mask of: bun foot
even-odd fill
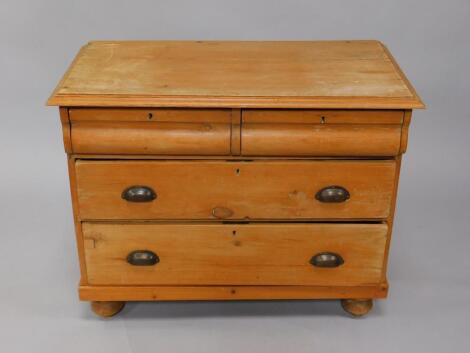
[[[366,314],[372,309],[373,305],[373,300],[371,299],[343,299],[342,301],[341,299],[341,304],[344,310],[348,313],[355,317],[360,317]]]
[[[124,308],[125,304],[125,302],[121,301],[92,301],[91,304],[91,308],[93,312],[97,315],[101,317],[111,317],[117,314]]]

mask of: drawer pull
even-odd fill
[[[311,258],[310,262],[313,266],[317,267],[330,268],[337,267],[343,264],[344,262],[343,258],[338,254],[337,254],[330,252],[323,252],[315,255]]]
[[[315,197],[318,201],[326,203],[337,203],[344,202],[350,198],[350,194],[349,194],[348,190],[343,187],[339,186],[329,186],[322,189],[317,192]]]
[[[223,207],[216,207],[212,209],[212,216],[216,218],[222,219],[229,218],[233,215],[233,211],[231,209]]]
[[[145,186],[140,186],[137,185],[129,187],[122,192],[122,198],[130,202],[149,202],[157,198],[157,196],[153,189],[149,187]]]
[[[132,265],[137,266],[151,266],[156,264],[160,261],[158,256],[154,252],[147,250],[136,250],[128,254],[127,258],[127,262]]]

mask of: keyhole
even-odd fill
[[[236,171],[236,175],[240,175],[240,169],[237,168]]]
[[[148,113],[148,118],[149,120],[153,119],[153,114],[152,113]]]
[[[233,230],[232,233],[233,236],[235,236],[237,232],[236,230]]]
[[[326,118],[323,116],[322,115],[320,122],[322,123],[320,124],[324,124],[326,122]]]

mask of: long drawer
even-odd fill
[[[376,161],[265,161],[239,162],[213,161],[106,161],[77,160],[76,166],[79,212],[81,219],[328,219],[367,219],[386,218],[389,214],[393,195],[395,175],[397,167],[395,162],[390,160]]]
[[[293,285],[349,285],[378,284],[381,279],[387,233],[387,226],[383,224],[231,224],[179,224],[152,224],[148,223],[134,224],[83,223],[87,277],[90,284],[95,285]]]

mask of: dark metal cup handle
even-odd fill
[[[350,198],[350,194],[348,190],[341,186],[332,185],[327,187],[323,188],[316,193],[315,197],[318,201],[326,203],[339,203],[344,202]]]
[[[127,262],[132,265],[137,266],[151,266],[157,264],[160,260],[157,254],[149,250],[135,250],[128,254],[127,258]]]
[[[323,252],[315,255],[311,258],[310,263],[312,265],[316,267],[328,268],[332,268],[337,267],[343,264],[344,262],[343,258],[338,254],[330,252]]]
[[[122,193],[121,197],[127,201],[132,202],[148,202],[152,201],[157,198],[157,194],[155,192],[152,188],[145,186],[135,185],[125,189]]]

